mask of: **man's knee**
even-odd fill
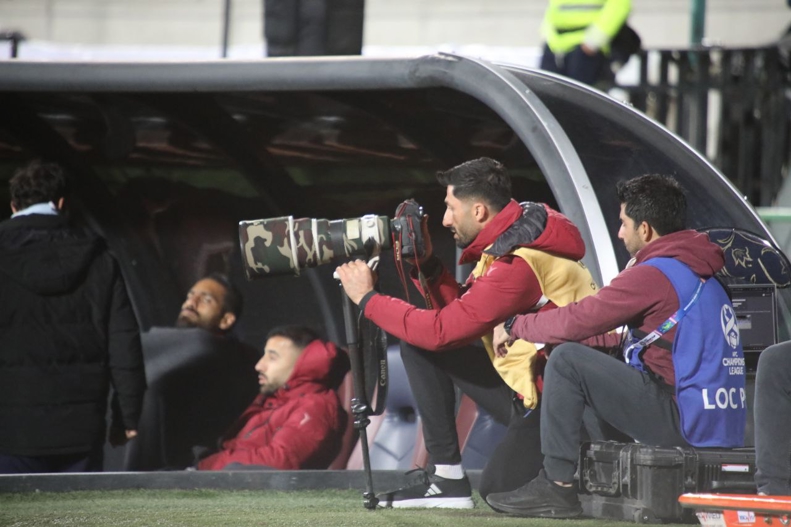
[[[400,348],[400,357],[407,376],[413,383],[415,378],[421,378],[425,375],[433,375],[428,372],[434,372],[444,369],[441,363],[437,362],[433,356],[428,352],[420,348],[411,345],[402,341]]]
[[[563,368],[570,363],[572,364],[575,362],[572,354],[577,354],[580,352],[580,348],[585,348],[578,343],[563,343],[553,348],[549,356],[546,368]]]

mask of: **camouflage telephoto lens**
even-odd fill
[[[332,262],[334,258],[366,256],[364,243],[371,238],[385,250],[391,248],[390,221],[387,216],[366,215],[360,218],[333,220],[306,218],[295,219],[291,216],[239,222],[239,231],[242,257],[247,278],[251,280],[267,276],[289,274],[299,275],[300,270]]]

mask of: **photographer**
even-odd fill
[[[389,333],[421,349],[405,346],[402,355],[422,420],[425,441],[432,465],[422,482],[380,496],[383,506],[472,508],[470,483],[463,471],[455,425],[455,384],[499,421],[508,424],[508,432],[482,473],[480,495],[517,488],[537,475],[541,465],[537,382],[544,359],[532,343],[516,341],[505,358],[496,357],[491,344],[493,327],[515,315],[571,303],[595,292],[596,286],[588,270],[579,261],[586,250],[578,230],[567,218],[543,204],[519,203],[511,199],[511,181],[505,167],[493,159],[483,158],[467,162],[437,176],[439,183],[447,187],[443,225],[451,230],[458,247],[464,249],[459,264],[479,262],[463,287],[433,254],[427,227],[423,225],[426,253],[417,263],[410,276],[435,309],[419,309],[405,302],[374,292],[374,277],[365,262],[355,260],[336,269],[348,296],[370,320]],[[482,337],[486,351],[464,346]]]

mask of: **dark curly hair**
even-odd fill
[[[499,161],[484,157],[469,161],[443,172],[438,172],[436,177],[439,183],[444,186],[453,186],[453,196],[458,199],[475,198],[483,200],[497,213],[501,210],[510,202],[512,189],[510,177],[505,167]]]
[[[317,332],[307,326],[293,325],[285,325],[271,329],[267,335],[267,340],[277,336],[284,337],[290,340],[301,350],[307,347],[313,341],[321,338]]]
[[[40,160],[36,160],[16,171],[9,184],[12,204],[16,210],[21,210],[37,203],[56,202],[66,195],[67,188],[66,179],[63,169],[57,164],[44,162]]]
[[[671,176],[656,174],[648,174],[617,183],[616,191],[620,203],[625,205],[624,210],[625,214],[634,221],[636,227],[645,221],[661,236],[686,229],[686,198],[680,185],[676,179]]]

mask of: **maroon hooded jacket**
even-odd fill
[[[435,309],[419,309],[399,299],[379,294],[365,297],[360,305],[367,317],[388,333],[426,350],[440,351],[461,346],[480,338],[501,322],[518,313],[528,312],[543,295],[532,268],[521,258],[507,253],[494,261],[485,274],[477,279],[470,276],[464,286],[460,286],[449,271],[442,267],[437,278],[429,281],[429,295]],[[576,227],[566,217],[545,205],[531,204],[521,205],[513,200],[500,211],[463,252],[459,264],[478,261],[483,252],[507,231],[509,239],[515,240],[514,246],[522,246],[544,251],[573,260],[581,259],[585,251],[584,243]],[[516,233],[509,229],[519,221],[525,228]],[[555,307],[551,303],[541,309]]]
[[[303,350],[287,383],[272,395],[259,395],[231,428],[219,452],[205,458],[198,465],[199,470],[220,470],[232,463],[263,466],[281,470],[298,469],[326,469],[339,452],[348,417],[335,391],[349,369],[348,355],[331,343],[315,340]]]
[[[610,347],[618,344],[619,336],[615,334],[601,335],[624,324],[649,334],[679,309],[678,297],[672,284],[660,270],[652,266],[639,264],[651,258],[662,257],[674,258],[689,266],[691,270],[704,279],[711,277],[724,266],[724,256],[720,247],[710,242],[707,236],[690,229],[662,236],[636,253],[634,265],[623,271],[594,295],[558,309],[518,317],[509,332],[515,337],[532,341],[552,344],[575,341],[590,345]],[[651,371],[670,385],[675,385],[675,375],[670,351],[655,344],[646,348],[642,359]],[[664,341],[666,347],[672,347],[676,329],[672,328],[657,342]]]

